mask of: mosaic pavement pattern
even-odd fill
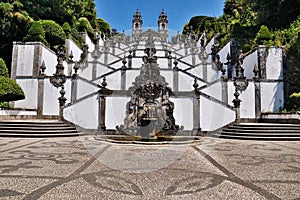
[[[92,137],[75,137],[71,138],[26,139],[18,138],[0,138],[0,199],[85,199],[194,199],[295,199],[300,199],[300,142],[267,142],[214,139],[209,138],[192,144],[184,145],[132,145],[104,143],[99,141],[95,141]]]

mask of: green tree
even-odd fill
[[[20,86],[13,80],[8,77],[8,70],[6,66],[6,64],[2,58],[0,58],[0,107],[7,107],[8,105],[8,101],[14,101],[24,99],[25,97],[24,93]]]
[[[0,76],[5,77],[9,77],[8,72],[8,70],[6,66],[5,62],[1,57],[0,60]]]
[[[257,34],[256,39],[255,37],[256,43],[257,44],[262,45],[267,43],[268,41],[272,39],[272,35],[270,31],[267,26],[263,25],[260,28],[259,32]]]
[[[6,62],[10,67],[11,59],[11,55],[12,51],[13,41],[22,41],[23,37],[26,35],[29,28],[33,20],[27,13],[27,12],[23,10],[23,4],[19,1],[5,1],[1,0],[0,5],[0,55]]]

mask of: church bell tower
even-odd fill
[[[138,9],[137,9],[134,15],[133,14],[132,25],[132,39],[133,41],[138,40],[140,33],[142,33],[142,26],[143,20],[142,22],[142,17]]]
[[[164,11],[164,9],[162,9],[162,11],[160,15],[159,14],[158,25],[158,33],[162,36],[160,37],[166,41],[168,41],[168,20],[167,16]]]

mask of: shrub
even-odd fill
[[[10,76],[8,74],[8,70],[6,65],[3,59],[1,57],[0,60],[0,76],[6,77]]]
[[[92,40],[93,41],[95,42],[96,40],[96,36],[93,28],[87,18],[83,17],[82,17],[78,19],[78,30],[81,32],[87,32],[88,35]]]
[[[45,32],[41,24],[37,21],[35,21],[31,26],[27,34],[23,39],[24,42],[28,42],[33,41],[31,42],[35,41],[44,43],[47,46],[49,46],[49,44],[45,39]]]
[[[19,85],[13,80],[9,78],[1,76],[0,77],[0,102],[4,102],[20,100],[25,98],[24,92],[23,91]]]
[[[71,35],[71,31],[72,31],[70,26],[68,22],[65,22],[62,27],[66,35],[69,36],[70,33]]]
[[[300,109],[300,92],[298,93],[294,93],[289,96],[291,107],[293,111],[299,111]]]
[[[9,102],[0,102],[0,108],[10,108]]]
[[[64,46],[66,38],[66,35],[63,29],[60,25],[55,22],[51,20],[39,20],[45,32],[45,38],[48,43],[49,43],[51,48],[52,48],[58,45],[60,46]]]
[[[272,39],[272,35],[270,31],[267,26],[263,25],[262,25],[256,36],[256,44],[264,44],[264,42],[267,42]]]
[[[99,32],[100,31],[102,33],[106,33],[110,34],[111,30],[111,28],[109,24],[103,19],[101,18],[97,18],[96,21],[96,26]]]

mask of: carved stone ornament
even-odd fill
[[[63,58],[63,54],[58,54],[58,55],[57,59],[58,63],[56,66],[56,71],[50,79],[51,85],[52,83],[55,87],[59,88],[57,87],[62,87],[66,81],[66,77],[64,73]]]
[[[242,91],[246,90],[247,86],[248,88],[248,84],[249,84],[247,79],[245,78],[235,78],[234,82],[234,86],[240,91]]]
[[[169,100],[169,96],[173,94],[170,88],[168,87],[164,77],[160,75],[160,70],[156,61],[157,57],[155,55],[156,51],[153,39],[150,34],[146,43],[145,55],[143,58],[144,63],[141,68],[140,73],[135,79],[134,85],[128,89],[132,99],[127,103],[126,110],[126,116],[124,120],[124,124],[117,126],[118,131],[127,134],[135,136],[140,136],[145,139],[154,138],[163,135],[174,135],[178,131],[179,127],[175,122],[175,119],[173,115],[174,107],[174,103]]]

